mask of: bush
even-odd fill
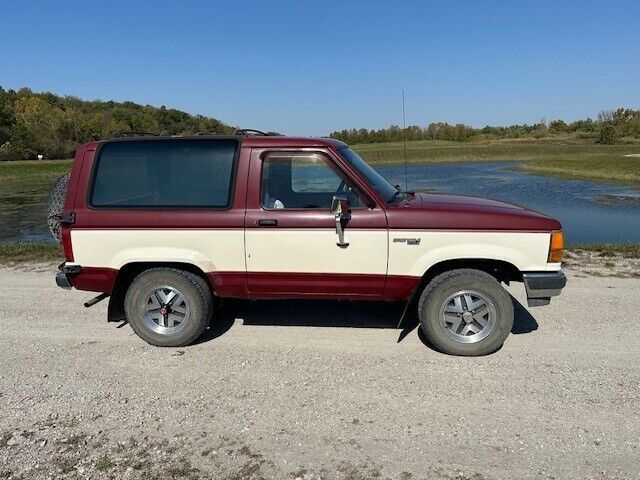
[[[591,139],[598,139],[600,135],[596,132],[590,131],[577,131],[575,133],[578,139],[586,140]]]
[[[610,123],[605,123],[601,126],[597,143],[610,145],[615,143],[617,139],[617,135],[615,127]]]

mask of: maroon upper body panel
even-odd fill
[[[245,228],[271,228],[259,225],[262,220],[275,220],[278,224],[273,228],[335,228],[335,218],[330,208],[322,209],[291,209],[269,210],[262,207],[261,202],[261,188],[262,160],[265,153],[272,151],[284,152],[303,148],[307,151],[320,153],[331,159],[347,177],[351,178],[356,186],[360,189],[371,203],[371,208],[364,207],[352,209],[351,216],[347,229],[387,229],[387,222],[385,212],[381,204],[375,200],[375,192],[367,183],[352,172],[336,151],[325,146],[286,147],[278,143],[273,148],[257,147],[251,149],[246,208]]]
[[[264,211],[259,205],[260,187],[260,155],[268,150],[315,149],[328,155],[356,184],[371,200],[372,208],[356,212],[347,228],[427,229],[509,231],[549,231],[561,229],[561,225],[557,220],[525,208],[494,200],[475,197],[420,193],[407,195],[403,202],[389,206],[355,169],[341,157],[339,150],[348,146],[336,139],[272,136],[233,137],[240,141],[234,193],[230,209],[224,210],[200,209],[93,209],[88,206],[87,201],[97,151],[102,142],[92,142],[78,147],[72,170],[65,210],[76,212],[75,228],[255,228],[260,219],[274,216],[274,211]],[[334,226],[333,217],[328,212],[318,211],[291,210],[278,212],[280,227],[295,227],[324,228]],[[135,141],[135,138],[123,138],[110,141]],[[206,136],[177,138],[207,138]],[[144,137],[163,139],[168,137]]]
[[[75,184],[74,205],[66,204],[65,209],[76,212],[76,220],[73,228],[131,229],[144,228],[168,229],[175,228],[243,228],[246,195],[247,189],[248,157],[250,150],[239,146],[238,164],[236,170],[235,186],[230,208],[226,209],[192,208],[182,208],[178,209],[170,208],[93,208],[89,206],[88,201],[93,172],[96,160],[96,151],[102,142],[94,142],[81,147],[78,151],[84,148],[85,153],[79,176],[79,181]],[[128,138],[115,141],[130,141]],[[74,167],[78,160],[76,155]]]
[[[387,207],[387,215],[389,229],[440,230],[533,231],[545,232],[560,229],[561,225],[557,220],[537,212],[518,206],[494,200],[477,197],[437,194],[416,193],[408,196],[405,200],[396,205]]]

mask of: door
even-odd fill
[[[330,151],[291,150],[277,151],[253,149],[251,154],[245,226],[247,285],[250,296],[256,298],[318,297],[337,298],[374,298],[382,296],[385,288],[388,248],[386,217],[380,206],[363,194],[357,183],[348,176]],[[351,218],[343,224],[344,243],[340,246],[335,217],[331,210],[333,195],[347,196],[351,209]]]

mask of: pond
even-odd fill
[[[521,172],[516,169],[519,162],[478,162],[472,163],[434,164],[425,166],[409,165],[407,171],[409,189],[487,197],[524,206],[554,217],[562,222],[567,243],[606,243],[640,242],[640,190],[632,187],[577,180],[560,179]],[[400,184],[404,189],[404,165],[376,166],[378,171],[394,184]]]
[[[640,242],[640,190],[630,187],[584,181],[559,179],[520,172],[516,170],[518,162],[475,162],[408,166],[408,189],[487,197],[525,206],[557,218],[562,222],[568,243],[619,242]],[[53,242],[47,228],[44,202],[44,196],[39,196],[36,202],[28,202],[22,205],[15,202],[0,209],[0,242]],[[383,166],[379,165],[375,168],[394,184],[404,185],[404,165]]]

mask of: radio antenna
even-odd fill
[[[407,162],[407,158],[406,135],[406,127],[405,104],[405,92],[403,88],[402,93],[402,107],[403,129],[403,141],[404,163],[405,189],[405,192],[408,191],[408,185]]]

